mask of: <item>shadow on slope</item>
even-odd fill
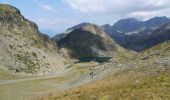
[[[75,57],[77,58],[82,57],[95,56],[93,57],[97,56],[101,56],[101,55],[103,56],[110,51],[114,52],[113,51],[117,48],[115,47],[117,46],[113,45],[113,42],[106,38],[88,31],[78,29],[74,31],[69,34],[64,38],[57,42],[60,49],[61,48],[66,48],[68,49],[70,54],[68,54],[72,56],[70,57]]]
[[[113,57],[81,57],[77,59],[79,59],[79,61],[74,63],[88,62],[94,61],[100,63],[109,62],[109,60]]]

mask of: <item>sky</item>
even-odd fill
[[[170,0],[0,0],[0,4],[1,3],[9,4],[16,7],[20,9],[21,13],[28,19],[33,21],[38,24],[40,31],[47,34],[51,37],[55,35],[63,32],[67,29],[77,24],[84,22],[88,22],[93,23],[99,25],[108,24],[112,25],[118,20],[124,18],[135,18],[143,20],[146,20],[153,17],[158,16],[165,16],[169,17],[170,15]]]

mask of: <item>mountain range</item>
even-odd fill
[[[141,21],[137,19],[133,18],[122,19],[116,22],[113,26],[107,25],[103,25],[106,26],[107,26],[108,29],[109,27],[113,30],[117,30],[118,32],[127,33],[137,32],[149,29],[152,29],[157,28],[164,24],[168,22],[170,22],[170,19],[164,16],[162,17],[155,17],[145,21]],[[103,30],[107,31],[106,29]]]
[[[141,21],[133,18],[124,19],[120,20],[117,22],[112,26],[111,26],[107,24],[100,27],[113,38],[119,44],[125,48],[136,51],[142,51],[155,45],[158,43],[160,43],[166,41],[166,39],[161,40],[161,41],[157,39],[157,41],[150,43],[145,41],[152,41],[151,38],[147,38],[149,37],[153,37],[158,38],[160,37],[155,37],[157,33],[154,34],[155,31],[160,30],[161,30],[161,27],[167,23],[169,23],[170,21],[170,19],[166,17],[155,17],[145,21]],[[168,36],[168,33],[167,34]]]
[[[139,52],[140,51],[142,51],[167,40],[167,38],[165,39],[160,39],[159,41],[159,35],[156,35],[155,31],[160,30],[161,30],[162,26],[166,24],[166,23],[170,23],[170,19],[164,16],[162,17],[155,17],[145,21],[141,21],[137,19],[134,18],[122,19],[118,21],[112,26],[108,24],[100,26],[101,30],[108,34],[116,43],[127,49],[128,49]],[[73,31],[87,25],[90,25],[90,23],[82,23],[67,29],[64,33],[60,34],[57,35],[52,38],[56,41],[60,41],[59,40],[65,37]],[[155,40],[153,41],[151,37],[154,37]],[[166,33],[167,35],[169,34],[167,33]]]
[[[141,21],[134,18],[122,19],[118,21],[112,26],[108,24],[100,26],[90,23],[82,23],[67,29],[66,31],[51,38],[47,35],[40,32],[38,26],[33,22],[25,18],[20,12],[20,10],[7,4],[0,4],[0,97],[3,100],[28,100],[33,97],[38,96],[35,100],[113,100],[113,99],[118,100],[151,100],[155,99],[162,100],[169,100],[170,86],[170,30],[170,19],[166,17],[155,17],[145,21]],[[58,92],[53,94],[49,94],[49,92]]]
[[[67,50],[69,50],[70,55],[74,57],[79,57],[96,56],[110,56],[115,54],[113,53],[117,51],[119,47],[110,36],[103,31],[99,26],[92,24],[88,23],[84,23],[79,25],[78,25],[71,28],[67,30],[67,34],[65,35],[63,35],[63,37],[57,41],[55,42],[57,43],[59,48],[67,48]]]
[[[136,19],[132,18],[124,19],[118,21],[112,26],[108,25],[98,26],[94,24],[87,23],[83,23],[74,26],[68,29],[63,33],[55,36],[51,39],[46,35],[42,34],[38,29],[38,27],[35,23],[30,21],[22,16],[17,8],[7,5],[0,4],[1,10],[1,21],[0,19],[1,25],[1,53],[4,52],[3,55],[6,56],[12,56],[5,59],[1,59],[3,63],[1,66],[8,66],[9,69],[20,71],[26,71],[33,68],[33,72],[41,69],[40,67],[41,63],[46,63],[47,67],[53,60],[49,61],[46,59],[53,59],[49,55],[55,54],[56,59],[62,58],[63,60],[56,60],[56,61],[61,61],[61,63],[55,63],[63,66],[64,57],[74,58],[94,56],[107,56],[105,57],[113,56],[121,50],[125,51],[129,50],[140,51],[150,48],[155,45],[159,44],[166,41],[170,39],[169,33],[170,21],[167,17],[155,17],[150,19],[146,21],[140,21]],[[10,65],[5,63],[10,59],[12,59]],[[19,68],[20,64],[25,67]],[[44,60],[40,58],[43,56]],[[36,66],[32,68],[31,65]],[[6,48],[5,50],[4,45]],[[12,63],[12,68],[11,66]]]

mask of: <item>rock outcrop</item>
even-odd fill
[[[73,30],[64,37],[65,38],[60,39],[57,43],[60,49],[65,48],[68,52],[71,57],[79,57],[96,56],[110,56],[114,55],[114,54],[117,50],[119,46],[103,31],[101,29],[99,26],[92,24],[83,24],[79,27],[75,26],[73,27],[77,27],[75,29],[71,28]]]
[[[9,69],[15,72],[37,73],[50,73],[51,71],[55,72],[59,72],[63,70],[64,70],[64,62],[65,60],[58,54],[56,45],[48,36],[43,34],[38,30],[38,26],[33,22],[23,17],[18,9],[9,5],[4,4],[0,4],[0,65],[1,68]]]

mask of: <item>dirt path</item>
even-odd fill
[[[89,68],[79,67],[73,67],[73,68],[63,73],[57,75],[51,76],[39,77],[22,79],[0,80],[0,100],[29,100],[35,97],[39,96],[53,92],[63,91],[67,89],[75,87],[88,83],[93,80],[90,76],[89,73],[90,72]]]

